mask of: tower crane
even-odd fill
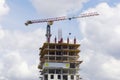
[[[47,22],[46,36],[48,44],[50,41],[51,35],[51,31],[50,27],[53,23],[55,21],[70,20],[80,18],[88,17],[92,16],[96,16],[100,15],[96,12],[92,12],[90,13],[81,14],[80,16],[76,16],[70,17],[65,16],[52,18],[43,19],[33,20],[29,20],[24,24],[27,26],[30,24],[39,23],[43,23]]]

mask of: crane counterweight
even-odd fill
[[[25,24],[27,27],[28,25],[34,23],[32,21],[27,21]]]

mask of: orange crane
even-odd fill
[[[96,12],[92,12],[90,13],[81,14],[80,16],[69,17],[65,16],[52,18],[43,19],[35,20],[28,20],[25,24],[26,26],[30,24],[37,23],[42,23],[47,22],[47,28],[46,32],[47,42],[50,42],[51,32],[50,26],[52,25],[54,21],[59,21],[66,20],[70,20],[78,18],[82,18],[87,17],[100,15]]]

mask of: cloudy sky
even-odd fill
[[[120,1],[118,0],[0,0],[0,80],[39,80],[39,71],[37,67],[39,63],[39,49],[45,41],[46,39],[45,35],[46,27],[46,23],[40,24],[34,24],[27,27],[23,24],[28,20],[35,19],[37,19],[60,16],[77,16],[85,12],[97,12],[100,14],[99,16],[80,19],[73,20],[71,21],[67,21],[55,22],[53,26],[52,27],[52,37],[51,41],[53,41],[53,38],[58,35],[58,29],[62,29],[64,39],[65,39],[69,36],[72,39],[75,35],[77,39],[77,42],[81,44],[81,54],[80,52],[81,57],[80,59],[84,61],[81,65],[80,74],[83,79],[84,80],[120,80]],[[70,36],[67,34],[71,33],[71,35]]]

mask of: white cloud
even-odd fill
[[[4,70],[6,70],[5,65],[4,67],[4,62],[2,57],[3,53],[2,51],[4,51],[3,48],[0,48],[0,56],[1,54],[0,59],[0,80],[8,80],[4,74]],[[3,16],[7,14],[9,12],[9,8],[6,3],[5,0],[0,0],[0,21],[1,21]],[[1,40],[4,38],[5,34],[5,33],[1,25],[0,26],[0,46],[1,44]]]
[[[40,45],[40,42],[41,44],[44,40],[45,42],[45,36],[42,34],[45,34],[45,31],[41,29],[38,29],[32,32],[24,32],[15,30],[11,31],[7,30],[3,30],[4,34],[4,38],[0,40],[2,41],[0,43],[1,43],[0,48],[3,48],[7,50],[17,50],[20,49],[18,50],[24,49],[22,50],[29,49],[33,49],[37,50],[35,49],[39,47],[35,45]]]
[[[119,55],[120,49],[120,39],[119,32],[120,22],[119,24],[120,18],[120,4],[115,5],[117,6],[111,7],[106,3],[101,3],[94,8],[92,8],[84,12],[97,11],[100,15],[96,17],[92,17],[83,19],[80,20],[80,29],[82,33],[83,37],[83,39],[81,42],[81,48],[82,52],[81,53],[81,57],[83,56],[84,61],[82,65],[83,67],[82,66],[83,71],[82,72],[84,77],[88,79],[86,80],[120,80],[119,74],[120,76],[120,69],[117,67],[120,67],[120,53]]]
[[[2,75],[2,70],[3,70],[4,66],[3,66],[3,62],[0,60],[0,75]],[[0,77],[1,77],[1,76]]]
[[[8,79],[2,76],[0,76],[0,80],[8,80]]]
[[[0,25],[0,38],[1,40],[4,36],[5,35],[3,30]]]
[[[0,80],[37,80],[39,76],[37,73],[39,72],[37,68],[38,63],[39,65],[38,59],[39,61],[39,55],[38,57],[39,51],[40,44],[44,42],[45,40],[43,33],[44,35],[45,33],[45,31],[41,29],[38,29],[31,32],[26,32],[15,30],[4,29],[3,26],[0,26],[0,57]],[[9,8],[5,0],[0,0],[0,20],[2,20],[1,18],[9,12]],[[37,52],[38,52],[38,54],[34,54]]]
[[[40,14],[47,16],[56,16],[65,15],[69,13],[69,12],[72,13],[70,12],[74,13],[73,12],[78,10],[82,8],[83,4],[84,3],[88,1],[89,0],[75,0],[77,1],[71,0],[32,0],[32,2],[35,7]]]
[[[106,76],[111,78],[111,80],[120,80],[120,60],[117,60],[113,58],[110,58],[108,62],[107,60],[102,66],[102,68],[104,72],[105,75],[106,73]]]
[[[8,6],[6,3],[6,0],[0,0],[0,17],[8,13],[10,8]]]
[[[31,78],[31,80],[37,78],[37,74],[36,76],[37,72],[37,68],[36,66],[35,70],[31,67],[34,65],[28,65],[27,61],[23,58],[22,57],[19,52],[15,51],[16,52],[10,52],[5,55],[4,55],[3,59],[2,59],[4,63],[3,62],[4,67],[3,65],[4,68],[1,70],[3,71],[1,75],[4,76],[1,78],[6,78],[10,80],[25,80],[29,78]],[[35,64],[34,64],[35,66],[37,65]]]
[[[4,37],[0,39],[0,55],[1,53],[0,60],[0,79],[3,80],[27,80],[27,79],[31,80],[38,79],[39,75],[38,76],[39,70],[38,72],[37,66],[39,63],[39,55],[38,57],[39,51],[39,47],[42,47],[40,46],[45,40],[45,36],[42,34],[45,34],[45,31],[41,29],[38,29],[31,32],[26,32],[13,30],[13,31],[2,29],[2,30],[4,33]],[[38,54],[35,54],[36,53]]]
[[[120,64],[119,65],[120,61],[119,59],[115,59],[114,57],[107,55],[104,54],[99,52],[95,53],[97,52],[93,50],[90,51],[89,49],[88,51],[83,52],[86,54],[82,54],[81,52],[81,58],[82,56],[84,60],[82,61],[84,61],[81,65],[81,69],[80,74],[81,72],[81,77],[85,80],[97,80],[95,79],[100,80],[118,80],[120,79],[119,75],[120,75],[119,71],[120,73],[120,68],[119,70]]]
[[[96,50],[105,51],[106,53],[111,55],[115,57],[118,57],[119,53],[118,54],[119,49],[118,48],[120,47],[119,44],[120,46],[119,42],[120,38],[119,34],[119,30],[120,22],[119,24],[120,16],[119,17],[120,10],[119,12],[120,7],[118,7],[119,3],[116,7],[111,7],[107,4],[106,3],[102,3],[100,4],[94,9],[87,10],[89,11],[91,10],[98,11],[98,12],[100,15],[96,17],[86,18],[87,19],[82,19],[80,22],[81,27],[80,27],[84,36],[83,42],[86,43],[86,47],[87,45],[88,47],[87,43],[88,44],[90,44],[89,48],[93,48],[92,47],[96,49]]]

